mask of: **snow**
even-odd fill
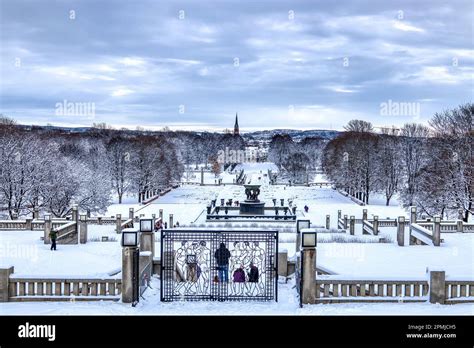
[[[65,315],[153,315],[261,315],[399,315],[474,315],[474,304],[434,305],[426,302],[420,303],[350,303],[306,305],[300,308],[293,281],[279,284],[279,293],[278,302],[254,302],[250,303],[232,302],[178,302],[164,303],[160,302],[160,286],[158,277],[152,277],[151,287],[145,291],[144,296],[136,307],[118,302],[105,301],[81,302],[72,300],[68,302],[42,302],[20,303],[0,303],[0,313],[7,315]]]
[[[405,234],[405,247],[399,247],[396,243],[396,227],[381,227],[379,236],[362,236],[362,224],[356,224],[355,236],[339,233],[333,235],[344,237],[344,242],[328,242],[333,234],[318,235],[317,264],[338,274],[333,278],[356,279],[395,280],[427,279],[426,269],[445,269],[447,278],[453,280],[474,279],[474,233],[442,233],[443,242],[440,247],[426,246],[410,246],[408,242],[408,227]],[[252,303],[250,308],[239,303],[204,302],[200,303],[160,303],[159,298],[159,280],[153,277],[152,288],[146,291],[145,298],[136,308],[120,303],[105,302],[27,303],[0,303],[0,312],[7,314],[156,314],[168,315],[227,314],[335,315],[386,314],[401,315],[424,314],[474,314],[474,304],[458,304],[451,306],[438,306],[425,303],[370,303],[352,303],[316,305],[299,308],[293,283],[279,284],[279,303]],[[115,233],[115,225],[88,225],[88,243],[81,245],[58,245],[58,251],[52,251],[40,239],[43,231],[0,231],[0,267],[15,266],[15,275],[74,277],[103,277],[121,267],[121,255],[120,236]],[[407,212],[399,206],[395,196],[392,200],[390,206],[386,206],[383,196],[372,195],[370,206],[359,206],[333,189],[316,187],[273,185],[268,184],[267,170],[277,171],[273,164],[263,163],[248,163],[240,166],[246,171],[247,179],[259,177],[262,184],[260,200],[273,207],[272,198],[291,199],[298,207],[298,217],[312,220],[312,227],[325,225],[326,215],[330,215],[331,229],[337,229],[337,211],[360,218],[363,209],[367,209],[369,219],[376,214],[381,219],[387,217],[408,216]],[[125,197],[124,203],[110,205],[104,216],[120,214],[127,218],[130,206],[134,208],[136,214],[147,218],[163,209],[164,221],[169,221],[169,215],[173,214],[174,223],[179,222],[181,226],[188,225],[222,228],[224,221],[212,223],[206,222],[205,207],[213,199],[223,199],[245,200],[245,194],[242,185],[221,185],[184,185],[170,192],[147,205],[138,204],[135,197]],[[287,250],[290,260],[295,257],[295,235],[288,227],[274,223],[279,230],[279,250]],[[159,234],[156,234],[156,257],[160,252]],[[379,237],[386,238],[390,243],[374,243]],[[236,174],[222,173],[223,177],[234,178]],[[238,229],[245,223],[237,222],[233,228]],[[302,208],[307,204],[310,212],[304,213]],[[102,236],[107,236],[111,241],[101,242]],[[315,181],[321,182],[325,179],[320,175]],[[199,181],[201,173],[196,173]]]

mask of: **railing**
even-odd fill
[[[377,231],[374,231],[374,227],[372,223],[366,220],[364,220],[362,225],[364,231],[368,233],[373,235],[377,235]]]
[[[132,228],[133,226],[133,219],[128,219],[121,223],[121,229],[128,228]]]
[[[33,219],[29,221],[25,220],[0,220],[0,230],[44,230],[44,220],[33,220]],[[68,223],[70,221],[63,219],[56,219],[52,221],[52,228],[58,228]]]
[[[65,277],[50,278],[48,277],[24,277],[13,275],[9,279],[9,301],[44,301],[51,300],[58,301],[83,300],[119,300],[121,292],[121,278],[87,278]]]
[[[474,280],[461,281],[451,280],[446,280],[445,285],[445,290],[446,302],[451,303],[465,302],[468,301],[473,302],[474,296]]]
[[[57,241],[60,242],[60,241],[73,236],[73,235],[77,233],[77,223],[76,221],[72,221],[52,230],[57,233]]]
[[[88,217],[87,219],[87,223],[90,224],[96,224],[100,225],[111,224],[115,224],[117,220],[115,217]]]
[[[440,224],[440,232],[446,233],[463,232],[474,232],[474,224],[469,224],[462,222],[459,227],[460,227],[460,230],[458,230],[458,226],[457,222],[450,222],[442,221]],[[431,222],[417,222],[416,224],[423,227],[428,230],[432,231],[433,229],[433,223]]]
[[[431,231],[426,228],[421,226],[422,225],[412,223],[410,226],[411,230],[411,236],[421,241],[426,244],[433,244],[433,235],[432,231]]]
[[[316,279],[316,303],[347,302],[422,302],[427,300],[426,296],[428,295],[429,286],[427,280],[386,280],[368,279],[352,280],[338,279],[333,276],[326,276],[325,279]]]

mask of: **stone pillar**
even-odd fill
[[[76,221],[77,222],[79,217],[78,214],[78,208],[77,204],[74,204],[72,207],[72,221]]]
[[[411,206],[410,209],[410,224],[416,223],[417,219],[417,207],[415,206]]]
[[[374,216],[373,225],[374,235],[378,235],[378,231],[379,225],[378,216]]]
[[[169,214],[169,228],[173,228],[174,224],[173,223],[173,214]]]
[[[459,209],[458,212],[457,229],[456,227],[457,232],[463,232],[463,210],[461,209]]]
[[[39,219],[39,208],[36,207],[35,209],[34,207],[33,218],[34,219],[36,220]]]
[[[9,288],[10,284],[9,281],[9,277],[13,272],[14,274],[14,268],[12,265],[11,267],[5,268],[0,268],[0,302],[9,302]]]
[[[300,249],[301,245],[301,233],[297,228],[296,235],[296,245],[295,245],[296,247],[295,250],[297,254]]]
[[[326,215],[326,229],[328,229],[329,231],[330,227],[330,215]]]
[[[155,255],[155,237],[154,232],[141,232],[140,235],[140,251],[148,251],[152,253],[152,257],[156,256]]]
[[[365,221],[367,220],[367,209],[363,209],[362,220]]]
[[[203,186],[204,184],[204,169],[202,166],[201,171],[201,181],[200,185]]]
[[[314,304],[316,301],[316,293],[317,289],[316,284],[316,248],[312,247],[313,248],[305,248],[301,250],[302,264],[302,302],[304,304]]]
[[[350,216],[350,234],[353,235],[355,234],[355,216]]]
[[[79,221],[79,238],[80,244],[84,244],[87,243],[88,233],[87,219],[87,215],[81,215]]]
[[[346,215],[344,215],[344,220],[343,218],[344,222],[344,229],[347,229],[348,227],[348,216]]]
[[[397,241],[399,246],[404,246],[404,241],[405,223],[405,217],[401,216],[399,218],[398,216],[397,233]]]
[[[133,261],[133,253],[139,248],[133,247],[124,247],[122,250],[122,302],[127,303],[133,303],[133,270],[134,266]]]
[[[440,246],[441,239],[440,236],[441,225],[441,220],[440,216],[436,216],[434,217],[433,228],[433,242],[434,246]]]
[[[50,234],[52,227],[51,215],[47,221],[45,218],[44,223],[44,244],[51,244]]]
[[[163,222],[163,209],[159,209],[159,220],[160,218]]]
[[[429,302],[434,304],[437,303],[441,304],[445,304],[446,297],[445,278],[445,271],[430,271],[429,295]]]
[[[116,233],[120,234],[122,230],[121,229],[121,214],[117,214],[116,217]]]
[[[341,219],[342,213],[342,211],[340,210],[338,210],[338,220]]]
[[[287,277],[288,275],[288,252],[286,251],[282,251],[278,253],[278,275],[280,276]]]
[[[133,221],[134,215],[134,208],[129,208],[129,219],[132,219]]]
[[[26,230],[33,230],[32,225],[32,220],[31,218],[27,218],[26,221]]]

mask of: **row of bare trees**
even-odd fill
[[[149,190],[167,187],[171,182],[179,180],[182,174],[182,165],[179,160],[176,146],[162,135],[130,135],[120,131],[97,129],[84,133],[78,133],[54,130],[30,129],[16,125],[12,120],[2,117],[0,121],[0,214],[9,217],[30,215],[35,208],[50,212],[56,217],[63,217],[69,214],[73,204],[78,204],[81,209],[92,212],[104,212],[115,196],[122,202],[123,196],[128,194],[139,197],[138,193]]]
[[[454,109],[435,114],[428,125],[409,123],[398,129],[390,128],[382,129],[381,134],[374,132],[371,123],[354,119],[346,127],[347,131],[329,142],[324,150],[323,164],[326,175],[340,188],[367,203],[372,192],[384,193],[387,206],[394,195],[398,194],[401,202],[406,207],[415,205],[419,207],[422,214],[430,216],[441,215],[447,218],[457,216],[458,209],[462,209],[465,222],[473,212],[474,183],[473,172],[473,122],[474,104],[466,104]]]

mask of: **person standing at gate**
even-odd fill
[[[226,247],[224,243],[220,243],[219,247],[215,252],[214,256],[216,260],[219,277],[219,281],[222,282],[228,282],[228,276],[229,260],[231,256],[230,252]]]
[[[53,230],[52,230],[49,235],[51,240],[51,246],[50,250],[55,250],[56,252],[56,246],[57,232]]]

